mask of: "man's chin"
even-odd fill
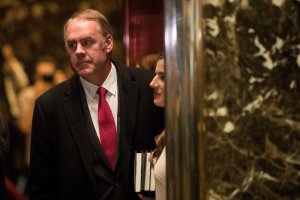
[[[92,70],[90,68],[86,67],[80,67],[82,68],[78,68],[77,71],[78,75],[81,75],[79,76],[83,75],[82,76],[87,75],[92,73]]]

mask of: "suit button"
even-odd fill
[[[121,186],[119,184],[115,184],[115,187],[119,188]]]

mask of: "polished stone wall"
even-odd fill
[[[293,199],[300,199],[300,28],[300,1],[294,0],[206,0],[203,7],[204,30],[203,34],[204,42],[203,46],[205,75],[206,129],[206,186],[208,199],[239,199],[243,200],[258,199],[270,199],[274,200]]]

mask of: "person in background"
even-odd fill
[[[95,200],[131,200],[138,199],[138,195],[134,190],[134,151],[150,150],[155,148],[154,137],[162,131],[164,123],[164,110],[154,105],[152,100],[153,92],[149,84],[154,75],[152,71],[122,66],[112,60],[111,55],[113,48],[113,37],[109,21],[98,11],[90,9],[74,13],[66,22],[64,28],[64,38],[66,50],[72,67],[75,74],[65,81],[49,90],[36,99],[32,124],[29,191],[31,200],[60,199],[80,200],[84,199]]]
[[[3,61],[0,67],[2,76],[3,90],[6,100],[2,99],[0,103],[0,110],[7,119],[10,124],[10,122],[15,123],[15,121],[19,116],[20,112],[18,104],[17,96],[21,90],[29,85],[29,80],[27,75],[22,64],[15,55],[12,45],[7,43],[2,46],[1,50],[1,54]]]
[[[155,53],[151,53],[149,54],[148,54],[141,56],[136,65],[136,67],[141,68],[147,69],[150,70],[155,71],[155,67],[157,58],[157,54]]]
[[[20,115],[18,119],[18,124],[20,129],[25,135],[25,144],[24,155],[27,163],[29,166],[30,150],[31,127],[34,104],[36,98],[52,87],[57,84],[57,80],[55,78],[55,74],[57,69],[56,64],[54,60],[51,56],[41,56],[37,61],[35,68],[34,81],[33,85],[28,86],[21,91],[18,97],[19,104],[20,108]],[[60,79],[65,79],[62,75]],[[58,80],[61,81],[63,80]]]
[[[7,200],[8,198],[7,192],[5,184],[5,174],[4,170],[6,155],[7,151],[8,153],[9,145],[9,141],[8,128],[5,120],[2,114],[0,112],[0,199],[3,200]]]
[[[7,154],[9,149],[10,149],[9,132],[9,127],[8,129],[7,121],[4,117],[0,111],[0,199],[3,200],[29,200],[28,196],[24,193],[20,192],[13,182],[6,176],[7,167],[6,160],[9,155]]]
[[[21,62],[19,61],[14,52],[12,44],[7,43],[1,46],[0,57],[0,112],[3,116],[7,124],[7,128],[10,134],[9,141],[9,150],[6,154],[6,159],[4,160],[5,172],[6,183],[9,183],[8,192],[8,196],[10,197],[16,194],[24,194],[25,190],[24,177],[27,177],[28,167],[26,164],[25,159],[23,155],[24,149],[24,134],[20,130],[17,123],[17,120],[20,114],[20,111],[17,99],[18,95],[22,89],[28,86],[29,80]],[[16,191],[16,193],[12,192]]]
[[[68,60],[64,62],[62,63],[64,64],[60,64],[60,67],[56,69],[56,71],[54,77],[54,82],[57,84],[64,81],[68,78],[70,78],[73,74],[72,67],[70,65]]]

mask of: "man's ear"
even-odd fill
[[[105,41],[105,45],[106,51],[107,53],[111,53],[113,48],[113,38],[109,33],[106,37]]]

